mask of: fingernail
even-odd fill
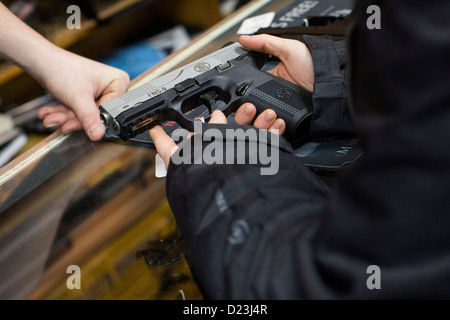
[[[266,122],[270,122],[273,121],[273,120],[276,116],[275,112],[271,111],[270,111],[266,113],[264,117],[264,119]]]
[[[50,123],[48,124],[44,124],[44,127],[50,129],[54,129],[58,128],[58,125],[54,123]]]
[[[244,113],[249,116],[251,116],[253,114],[254,110],[252,106],[248,104],[244,107]]]

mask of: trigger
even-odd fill
[[[209,91],[204,94],[200,96],[199,101],[206,106],[209,110],[210,114],[218,108],[216,104],[216,99],[218,96],[218,94],[214,91]]]

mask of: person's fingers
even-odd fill
[[[114,77],[113,81],[107,85],[97,102],[92,97],[86,96],[83,99],[84,103],[77,103],[74,109],[81,123],[83,128],[91,140],[95,141],[99,140],[104,136],[105,128],[99,117],[99,110],[96,104],[100,105],[114,98],[127,91],[130,82],[128,74],[124,72],[119,72]]]
[[[258,116],[255,120],[253,125],[256,127],[260,129],[269,129],[275,122],[277,118],[276,112],[270,109],[267,109]]]
[[[287,39],[275,36],[264,34],[251,36],[242,36],[239,38],[239,42],[248,49],[272,55],[277,57],[282,61],[276,67],[268,72],[276,76],[284,79],[304,88],[312,93],[314,89],[314,67],[312,57],[310,52],[306,45],[300,41],[291,39]]]
[[[281,135],[285,132],[286,124],[284,120],[280,118],[278,120],[276,117],[276,113],[271,110],[265,110],[262,114],[258,116],[254,124],[253,121],[257,111],[255,105],[248,103],[246,103],[239,108],[236,112],[235,119],[236,123],[242,125],[251,125],[253,122],[253,125],[260,129],[267,129],[271,132]]]
[[[209,123],[218,124],[227,124],[227,119],[223,112],[219,111],[220,110],[215,110],[211,115]]]
[[[98,103],[100,105],[120,95],[121,94],[126,92],[129,87],[129,83],[130,83],[129,79],[128,74],[124,73],[121,73],[121,76],[113,80],[106,88],[102,94],[103,95],[99,98]]]
[[[257,111],[255,106],[253,104],[249,103],[245,103],[236,111],[235,118],[235,122],[240,125],[250,125],[252,124],[255,117]]]
[[[284,120],[280,118],[279,117],[269,129],[268,131],[275,134],[282,135],[284,134],[286,128],[286,124]]]
[[[81,123],[84,130],[91,140],[96,141],[100,140],[104,136],[105,128],[100,119],[99,114],[99,110],[96,103],[91,95],[84,95],[79,97],[73,107],[76,114]]]
[[[73,119],[67,121],[61,128],[61,132],[65,134],[72,132],[77,131],[82,129],[82,125],[78,119],[77,118],[73,118]]]
[[[170,162],[170,158],[177,149],[178,148],[174,141],[171,138],[164,130],[160,125],[159,125],[149,130],[150,136],[155,146],[158,153],[164,161],[167,169]]]
[[[71,109],[63,105],[55,105],[53,106],[45,106],[38,110],[38,117],[39,119],[43,119],[47,117],[49,115],[53,113],[64,112],[65,112]]]
[[[52,113],[46,116],[43,120],[43,125],[47,128],[61,127],[63,125],[68,121],[73,119],[77,117],[76,116],[73,111],[69,110],[65,110],[67,111],[64,111]]]
[[[47,128],[61,128],[61,132],[65,134],[72,132],[77,131],[83,128],[82,124],[77,118],[77,116],[73,110],[63,105],[57,105],[55,106],[46,106],[42,108],[38,111],[38,117],[43,119],[43,125]],[[93,140],[95,139],[98,140],[94,135],[94,139],[90,138]]]
[[[283,60],[291,55],[293,48],[296,48],[299,44],[299,42],[295,40],[278,37],[265,34],[250,36],[240,36],[239,41],[243,46],[251,50],[261,52],[275,56]]]

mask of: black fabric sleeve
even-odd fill
[[[347,98],[346,71],[346,51],[347,45],[345,41],[335,41],[329,36],[315,36],[303,35],[303,41],[308,47],[311,53],[313,61],[315,79],[313,97],[313,116],[311,124],[311,134],[313,137],[322,136],[327,136],[354,132],[353,120],[348,108]]]
[[[291,258],[295,257],[295,240],[298,235],[307,230],[307,226],[316,220],[326,201],[328,190],[324,183],[300,163],[287,142],[281,137],[279,151],[279,171],[273,175],[261,175],[261,163],[251,165],[239,164],[207,164],[175,165],[172,160],[169,167],[167,179],[167,196],[181,231],[188,245],[189,259],[192,263],[193,271],[207,293],[207,297],[213,299],[229,299],[302,298],[299,291],[285,286],[295,271],[292,264]],[[246,155],[245,163],[249,163],[249,155],[257,153],[259,148],[246,141],[245,147]],[[230,125],[205,125],[205,130],[211,127],[220,130],[225,138],[225,131],[237,127]],[[180,144],[182,149],[189,145],[189,150],[194,150],[194,138]],[[199,160],[199,151],[188,162],[194,163]],[[203,142],[202,152],[209,146],[208,142]],[[237,153],[233,158],[233,162],[237,163]],[[234,142],[225,139],[224,142]]]
[[[450,197],[450,94],[448,88],[450,81],[450,18],[450,2],[436,1],[404,1],[360,0],[355,9],[357,19],[350,38],[350,94],[357,130],[364,139],[366,154],[357,165],[341,176],[329,190],[286,149],[280,150],[280,172],[271,176],[261,176],[258,165],[170,165],[167,180],[167,192],[170,205],[188,244],[188,253],[195,273],[211,299],[367,299],[371,298],[390,299],[450,298]],[[366,23],[369,16],[366,11],[371,4],[381,8],[381,29],[369,29]],[[369,286],[371,266],[378,266],[381,286],[378,290]]]

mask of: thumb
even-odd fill
[[[108,101],[113,99],[126,92],[129,87],[129,79],[128,75],[122,72],[120,77],[119,76],[110,83],[106,88],[102,95],[98,101],[99,106],[100,105]]]
[[[259,35],[251,36],[240,36],[239,39],[240,44],[249,49],[254,51],[261,52],[272,55],[281,59],[284,60],[291,55],[292,51],[297,49],[298,41],[290,39],[286,39],[270,35],[264,34]]]
[[[105,128],[100,119],[99,114],[99,110],[95,101],[92,96],[84,95],[79,98],[76,102],[72,108],[80,121],[83,128],[86,133],[91,140],[96,141],[100,140],[104,136]]]

